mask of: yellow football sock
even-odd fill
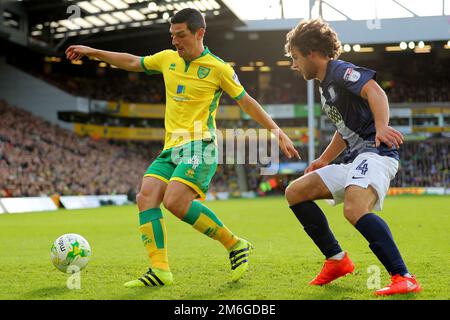
[[[193,201],[190,208],[182,220],[192,225],[195,229],[213,239],[218,241],[228,250],[236,244],[239,240],[218,218],[211,210],[197,201]]]
[[[139,213],[141,237],[144,244],[148,252],[151,267],[167,271],[170,271],[168,260],[167,249],[166,244],[167,242],[165,225],[163,216],[160,208],[152,208]]]

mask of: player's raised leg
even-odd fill
[[[318,205],[312,200],[325,199],[333,199],[332,194],[319,175],[314,172],[311,172],[299,178],[290,184],[286,190],[285,194],[290,207],[305,230],[324,255],[326,259],[323,268],[317,277],[309,283],[313,285],[323,285],[354,271],[354,266],[347,253],[344,253],[329,227],[326,217]]]
[[[125,283],[125,287],[158,286],[169,285],[173,283],[173,277],[168,264],[166,230],[163,215],[159,205],[162,203],[167,184],[162,178],[156,178],[151,176],[143,177],[141,188],[136,198],[138,207],[140,212],[139,217],[141,237],[149,256],[150,262],[150,268],[142,277]]]
[[[221,221],[214,212],[200,202],[193,200],[198,196],[198,192],[193,190],[198,188],[194,185],[189,186],[179,181],[170,181],[165,194],[163,202],[165,207],[180,219],[189,224],[198,231],[219,242],[228,250],[232,269],[232,281],[238,281],[245,273],[248,268],[248,256],[253,246],[249,242],[234,235]]]
[[[387,224],[382,218],[375,214],[371,213],[378,199],[377,191],[370,185],[366,188],[355,185],[350,185],[345,189],[344,214],[348,221],[353,224],[358,231],[364,236],[369,243],[370,248],[392,277],[392,283],[386,287],[376,291],[376,295],[387,295],[412,292],[417,292],[422,289],[414,276],[410,275],[401,255],[395,243],[391,232]]]

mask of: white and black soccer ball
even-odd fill
[[[51,260],[54,266],[59,270],[66,273],[75,273],[85,268],[88,263],[91,256],[91,249],[87,240],[80,235],[76,234],[64,234],[56,239],[51,248]]]

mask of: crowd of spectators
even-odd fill
[[[382,61],[371,61],[369,66],[378,71],[378,81],[385,90],[391,102],[401,103],[422,102],[446,102],[450,101],[449,91],[450,85],[450,75],[448,71],[450,68],[450,59],[436,59],[432,56],[427,55],[417,59],[409,58],[406,62],[399,59],[386,59]]]
[[[89,137],[82,137],[39,118],[24,110],[10,106],[4,101],[0,99],[0,197],[34,196],[58,194],[63,195],[76,195],[121,194],[134,193],[138,191],[142,175],[151,161],[156,158],[162,148],[162,142],[144,142],[96,140]],[[448,138],[437,138],[420,141],[407,141],[400,150],[400,170],[390,186],[399,187],[450,187],[450,144]],[[239,193],[237,167],[220,155],[225,163],[219,166],[211,184],[210,192],[222,192]],[[261,176],[261,164],[249,164],[249,152],[247,148],[245,171],[249,190],[258,190],[262,182],[276,179],[276,189],[281,192],[293,178],[299,177],[300,172],[293,175]],[[304,146],[299,149],[303,159],[307,159],[307,148]],[[280,162],[292,161],[280,153]]]
[[[210,184],[209,192],[215,193],[220,192],[228,192],[232,195],[238,195],[240,191],[238,184],[238,178],[235,165],[229,164],[222,164],[217,167],[217,171]]]
[[[97,141],[87,137],[79,137],[72,132],[61,128],[20,109],[9,106],[6,102],[0,100],[0,196],[5,197],[50,195],[56,193],[63,195],[102,194],[127,194],[130,188],[134,189],[138,186],[140,179],[150,160],[155,157],[158,147],[147,146],[143,148],[137,143]]]
[[[165,103],[165,96],[164,83],[162,77],[158,75],[150,76],[143,74],[129,73],[119,70],[107,70],[99,69],[103,71],[98,75],[73,75],[65,73],[54,72],[48,73],[42,73],[35,70],[31,71],[33,75],[42,79],[63,90],[68,92],[73,95],[94,99],[108,101],[117,101],[158,104]]]
[[[117,69],[105,68],[98,67],[91,63],[87,66],[65,68],[47,63],[51,67],[32,68],[27,71],[75,95],[96,99],[114,101],[122,100],[127,102],[150,103],[165,103],[164,81],[161,75],[155,75],[149,76],[143,73],[132,73]],[[450,61],[446,59],[436,60],[431,57],[421,55],[420,58],[413,56],[394,56],[383,59],[374,59],[361,62],[355,61],[353,62],[377,71],[377,80],[387,93],[390,102],[400,103],[421,102],[435,102],[450,101],[449,91],[450,85]],[[241,82],[249,93],[261,103],[268,104],[307,103],[306,85],[302,77],[286,67],[274,67],[268,76],[262,76],[256,72],[241,72],[237,66],[236,71]],[[235,102],[225,93],[222,97],[222,104],[232,104]],[[317,90],[315,90],[315,101],[321,101]]]
[[[417,141],[406,141],[399,150],[400,160],[399,169],[396,176],[390,183],[390,187],[437,187],[450,188],[450,139],[441,137]],[[266,194],[282,194],[290,182],[299,177],[302,173],[289,174],[270,176],[272,175],[265,176],[260,174],[262,165],[247,165],[246,168],[248,185],[250,190],[258,190],[263,182],[274,181],[272,190]],[[308,155],[306,146],[298,149],[303,159],[307,159]],[[281,155],[280,162],[293,162]],[[319,147],[319,150],[324,150],[325,145]],[[339,164],[339,157],[335,162]]]
[[[397,175],[390,185],[394,187],[450,187],[450,143],[448,138],[435,139],[420,141],[412,141],[404,144],[400,150],[400,168]]]
[[[160,152],[163,146],[161,142],[111,141],[93,139],[89,137],[80,137],[70,131],[59,127],[39,118],[24,110],[10,106],[4,101],[0,99],[0,197],[39,196],[46,196],[54,194],[65,195],[134,194],[138,191],[143,173]],[[237,191],[237,176],[233,165],[219,166],[213,181],[212,191]]]

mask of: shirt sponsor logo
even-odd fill
[[[176,65],[177,64],[174,63],[170,64],[169,69],[169,70],[174,71],[175,71]]]
[[[352,68],[347,68],[344,75],[343,79],[346,81],[355,82],[359,80],[361,75],[360,73]]]
[[[185,89],[186,89],[184,85],[178,85],[177,88],[176,94],[177,92],[177,94],[181,94],[185,93]]]
[[[175,101],[179,102],[183,102],[190,101],[191,99],[186,97],[182,97],[172,96],[172,99]]]

